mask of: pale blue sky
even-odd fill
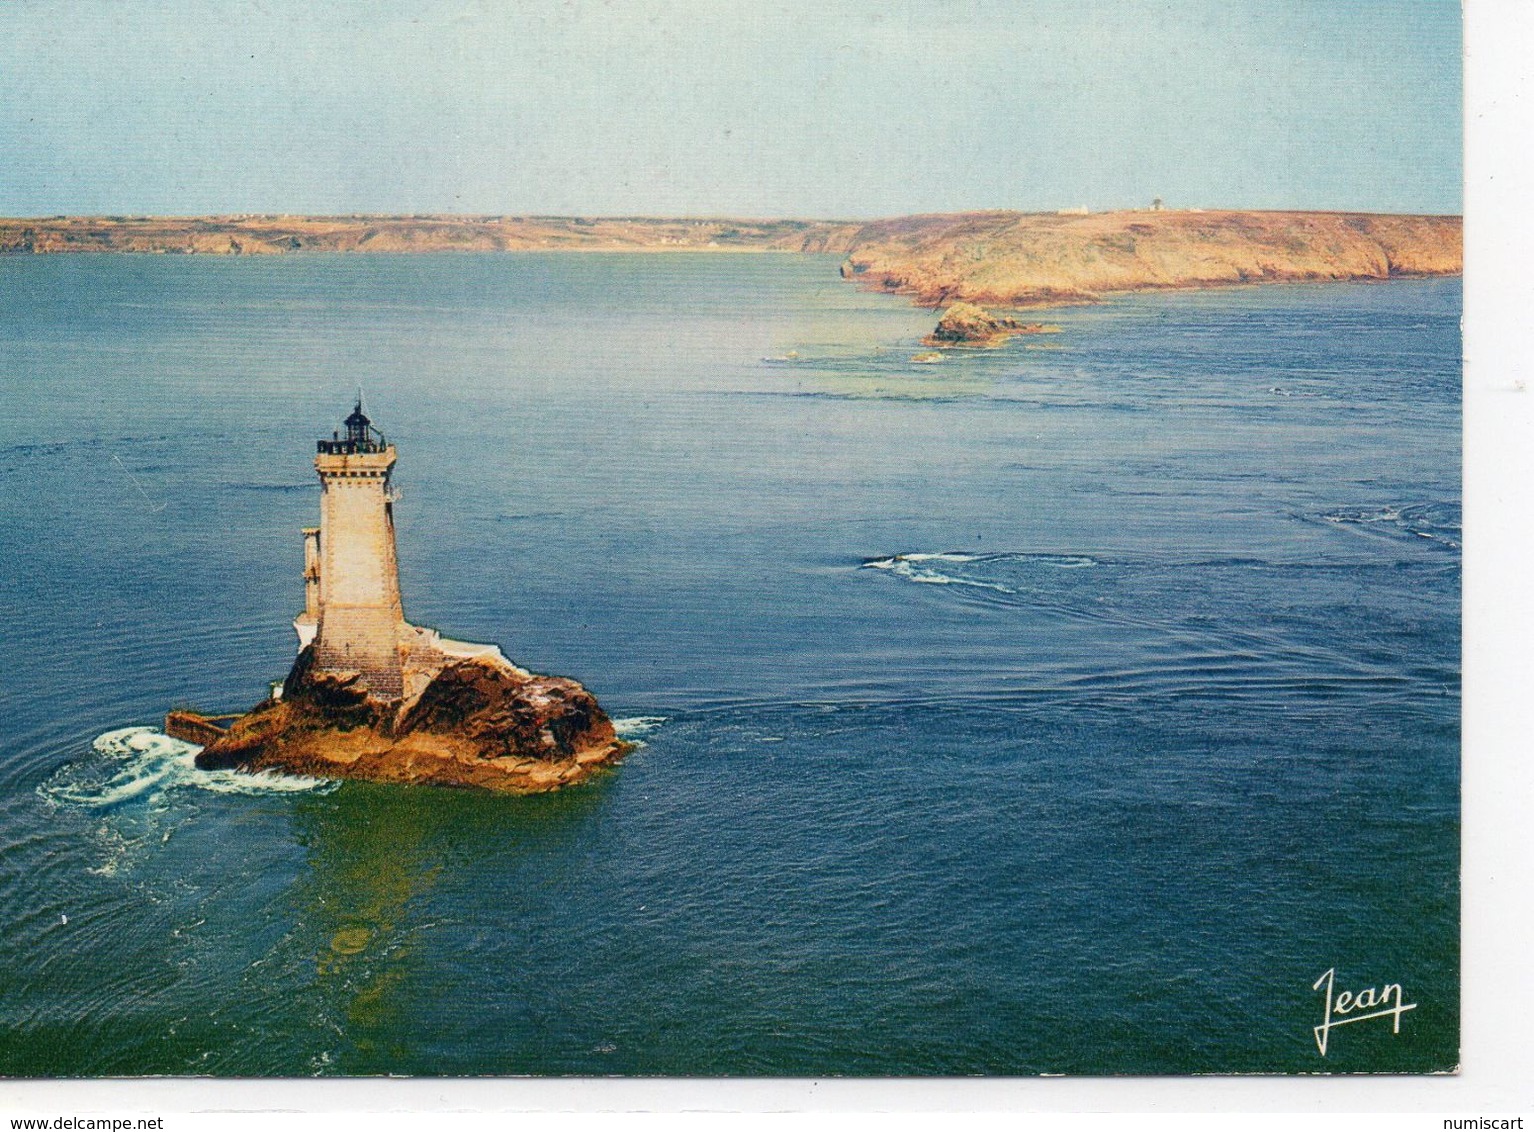
[[[977,208],[1123,207],[1162,197],[1172,206],[1460,211],[1460,14],[1457,0],[1019,0],[1006,3],[671,0],[443,2],[6,2],[0,15],[0,213],[427,212],[858,217]]]

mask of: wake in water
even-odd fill
[[[101,811],[139,800],[150,804],[175,789],[193,789],[225,795],[253,795],[327,793],[339,787],[340,781],[268,771],[203,770],[194,761],[202,747],[166,735],[150,726],[120,728],[100,735],[92,742],[93,751],[111,761],[69,764],[38,790],[48,800]],[[640,737],[658,730],[666,721],[666,717],[640,716],[613,720],[618,736],[639,747],[646,745]]]
[[[1462,532],[1461,509],[1457,503],[1434,502],[1416,505],[1368,507],[1343,507],[1322,514],[1318,517],[1324,522],[1386,537],[1429,540],[1451,549],[1459,549]]]
[[[1268,706],[1290,695],[1311,703],[1322,698],[1356,697],[1393,708],[1455,693],[1458,675],[1451,656],[1404,655],[1400,640],[1423,623],[1452,623],[1455,607],[1451,591],[1437,603],[1420,590],[1404,601],[1400,589],[1415,584],[1394,553],[1377,562],[1277,561],[1260,558],[1211,558],[1177,553],[1159,556],[1114,553],[1111,557],[1025,553],[910,553],[864,560],[859,566],[905,582],[944,587],[927,593],[971,613],[975,641],[988,641],[1013,665],[1018,687],[1074,694],[1084,703],[1144,704],[1156,697]],[[1417,543],[1458,527],[1458,508],[1425,506],[1338,511],[1306,518],[1401,543]],[[1423,581],[1438,579],[1438,553],[1426,544],[1413,558],[1432,571]],[[1366,608],[1344,605],[1360,587],[1371,596]]]
[[[943,569],[941,563],[962,566],[979,563],[1006,563],[1062,569],[1074,569],[1101,565],[1099,561],[1089,556],[1017,553],[985,554],[981,555],[958,552],[924,552],[899,554],[886,558],[871,559],[863,562],[861,568],[885,571],[908,581],[925,584],[956,585],[989,590],[1005,594],[1015,594],[1020,591],[1001,583],[962,576],[959,572]]]
[[[618,737],[636,748],[644,748],[647,744],[640,736],[655,732],[667,722],[667,717],[651,716],[637,716],[613,720],[613,726]]]
[[[139,726],[110,731],[93,740],[93,750],[110,760],[116,770],[102,778],[100,765],[73,764],[39,790],[46,798],[67,804],[103,810],[136,800],[154,801],[175,788],[201,789],[212,793],[254,795],[330,791],[340,784],[331,780],[269,772],[252,773],[230,770],[202,770],[194,762],[202,747],[169,737],[151,727]]]

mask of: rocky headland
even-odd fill
[[[858,223],[793,220],[543,217],[534,216],[380,215],[327,216],[237,215],[204,217],[107,216],[0,219],[0,254],[53,254],[77,252],[105,252],[159,254],[268,255],[301,252],[394,253],[457,251],[480,252],[549,251],[645,251],[846,253]]]
[[[910,216],[873,221],[421,215],[146,217],[119,216],[0,219],[0,254],[115,253],[261,255],[313,252],[378,253],[564,251],[768,252],[842,255],[841,275],[869,289],[910,296],[918,304],[942,308],[958,301],[1013,308],[1094,301],[1113,292],[1274,282],[1370,280],[1459,273],[1462,268],[1462,221],[1459,216],[1218,210],[1133,210],[1093,214],[996,211]]]
[[[622,757],[628,749],[593,696],[573,679],[535,675],[510,664],[496,653],[450,660],[434,673],[419,694],[402,703],[388,703],[371,696],[359,675],[319,671],[312,646],[300,652],[278,698],[267,700],[233,722],[222,734],[185,737],[209,742],[195,759],[202,769],[236,769],[385,782],[480,788],[509,793],[540,793],[575,784]]]
[[[1461,217],[1309,212],[1191,211],[1124,211],[1091,215],[988,212],[905,217],[863,225],[853,238],[841,274],[867,288],[911,296],[918,304],[939,307],[961,300],[978,304],[1022,307],[1093,301],[1110,292],[1274,282],[1378,280],[1407,276],[1456,274],[1462,270],[1462,222]]]

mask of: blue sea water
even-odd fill
[[[933,314],[844,284],[826,256],[0,257],[0,699],[0,1074],[955,1074],[1438,1071],[1458,1062],[1460,420],[1458,279],[1250,288],[1127,297],[1048,314],[1063,332],[913,364]],[[358,387],[400,453],[396,512],[407,616],[588,685],[642,747],[596,784],[540,798],[204,773],[154,728],[167,706],[245,707],[287,671],[302,594],[300,529],[318,516],[311,442],[337,426]],[[1342,989],[1400,983],[1412,1012],[1334,1030],[1323,1059],[1314,1038],[1328,968]]]

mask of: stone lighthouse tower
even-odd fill
[[[398,576],[390,478],[397,452],[364,414],[360,398],[344,425],[346,431],[318,441],[315,467],[322,484],[321,527],[304,531],[306,609],[294,622],[302,646],[314,645],[314,668],[319,672],[360,674],[371,697],[396,702],[404,695],[403,657],[415,632],[404,620]]]
[[[283,770],[292,773],[399,783],[429,783],[522,793],[547,791],[582,780],[629,749],[593,696],[574,680],[535,674],[510,662],[496,645],[446,639],[437,630],[405,622],[400,595],[390,479],[396,451],[363,414],[360,396],[344,430],[318,442],[314,464],[321,483],[321,525],[304,531],[305,608],[294,621],[301,652],[268,699],[232,723],[184,710],[166,716],[167,733],[203,745],[195,760],[201,769]]]

